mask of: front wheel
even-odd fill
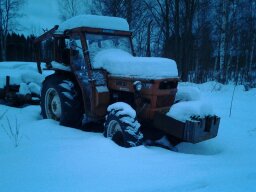
[[[135,112],[128,104],[122,103],[119,102],[112,105],[108,108],[108,113],[106,117],[106,121],[104,125],[104,136],[113,140],[114,142],[123,147],[133,147],[141,145],[143,141],[143,135],[140,131],[140,125],[136,119],[136,117],[130,113],[130,111],[134,111]]]

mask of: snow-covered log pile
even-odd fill
[[[0,62],[0,88],[4,88],[6,84],[6,76],[10,76],[10,84],[13,85],[20,85],[19,93],[24,95],[27,94],[33,93],[39,95],[40,95],[40,91],[42,83],[44,79],[47,75],[46,73],[40,74],[38,73],[36,63],[32,62]]]

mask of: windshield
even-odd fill
[[[113,35],[95,34],[86,34],[86,38],[89,52],[90,58],[92,63],[94,63],[94,58],[97,53],[103,50],[110,49],[120,49],[129,53],[132,54],[131,43],[129,37],[130,36],[119,36]]]

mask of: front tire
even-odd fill
[[[44,119],[52,119],[60,122],[60,125],[72,127],[76,127],[77,128],[81,126],[82,122],[82,116],[83,112],[82,107],[82,102],[81,95],[78,89],[73,82],[69,79],[67,79],[60,75],[51,75],[45,79],[42,89],[41,96],[41,104],[42,115]]]
[[[136,119],[137,118],[133,117],[121,109],[116,109],[114,108],[107,112],[106,121],[104,125],[104,136],[111,139],[117,144],[120,146],[130,148],[128,147],[133,147],[141,145],[143,141],[143,135],[140,131],[140,125]]]

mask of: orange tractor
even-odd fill
[[[196,143],[216,137],[218,130],[220,118],[216,116],[192,117],[184,122],[178,120],[172,117],[166,116],[166,114],[174,103],[179,80],[176,63],[173,60],[161,58],[154,58],[136,57],[134,51],[132,40],[132,34],[126,21],[122,18],[86,15],[83,15],[72,18],[61,25],[55,27],[39,37],[35,41],[35,46],[38,70],[42,74],[41,62],[46,63],[46,70],[55,71],[44,80],[41,95],[41,108],[43,117],[59,121],[61,125],[75,127],[79,127],[91,122],[98,122],[104,124],[104,136],[113,140],[118,144],[125,147],[130,147],[140,145],[146,140],[159,140],[162,136],[167,136],[168,140],[174,143],[182,141]]]

